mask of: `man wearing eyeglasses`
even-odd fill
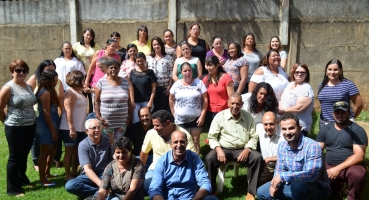
[[[108,138],[102,135],[102,129],[100,121],[95,118],[89,119],[85,122],[86,132],[88,137],[81,141],[78,147],[78,151],[79,161],[82,169],[81,174],[77,177],[67,182],[65,186],[66,190],[71,193],[77,196],[84,198],[89,197],[88,199],[92,199],[94,194],[98,191],[101,181],[101,177],[107,165],[112,161],[112,157],[113,153],[110,147],[109,143]]]

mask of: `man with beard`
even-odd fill
[[[329,181],[322,160],[322,151],[319,144],[310,138],[304,136],[301,132],[302,126],[299,125],[299,119],[295,114],[289,113],[285,113],[280,118],[280,123],[281,131],[285,140],[279,144],[278,149],[277,163],[272,181],[266,183],[257,189],[257,195],[259,200],[275,199],[287,199],[312,200],[327,199],[329,192]]]
[[[360,199],[365,186],[366,172],[364,165],[365,165],[365,154],[368,143],[367,135],[364,129],[350,120],[350,107],[348,103],[344,101],[338,101],[333,106],[333,117],[336,123],[331,123],[323,127],[319,132],[316,141],[321,145],[322,149],[326,148],[325,165],[326,165],[327,173],[331,183],[332,196],[337,197],[343,195],[338,193],[344,189],[343,183],[348,183],[349,193],[348,191],[347,199]]]
[[[189,199],[198,200],[216,200],[216,196],[209,196],[212,190],[208,176],[206,171],[205,171],[203,163],[196,153],[186,149],[187,143],[187,136],[184,132],[178,131],[174,131],[171,135],[171,140],[170,142],[171,150],[166,153],[158,160],[158,164],[155,166],[154,175],[150,186],[149,193],[150,199],[154,200],[175,199],[181,199],[185,200]],[[198,186],[199,190],[196,192]]]
[[[214,118],[210,127],[208,135],[209,144],[212,149],[206,156],[206,167],[213,191],[216,195],[216,184],[217,168],[219,168],[221,164],[227,163],[229,161],[235,161],[248,168],[248,174],[249,182],[248,187],[247,200],[253,200],[256,193],[258,179],[262,171],[262,167],[263,159],[260,153],[256,151],[258,139],[258,135],[255,131],[255,128],[252,116],[247,112],[241,109],[243,104],[241,95],[237,93],[230,94],[228,101],[228,105],[229,109],[224,110],[218,113]]]
[[[125,134],[126,137],[130,139],[130,141],[132,141],[134,147],[133,152],[134,156],[139,157],[144,139],[148,130],[152,129],[153,127],[151,119],[151,115],[150,111],[147,107],[143,107],[138,110],[138,115],[140,119],[140,121],[135,123],[128,128]],[[152,162],[153,153],[150,151],[147,158],[145,167],[146,171]]]
[[[262,123],[257,125],[256,127],[263,126],[263,131],[258,131],[259,139],[259,143],[258,147],[260,147],[260,151],[263,157],[264,161],[264,166],[263,171],[259,179],[258,184],[259,186],[265,183],[270,181],[273,177],[274,171],[276,165],[278,149],[278,145],[285,140],[281,134],[280,128],[277,122],[277,115],[273,112],[269,111],[263,114]]]

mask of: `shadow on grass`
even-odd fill
[[[53,178],[48,179],[53,182],[56,182],[56,184],[55,186],[51,186],[47,187],[48,186],[42,186],[39,181],[40,180],[32,181],[31,184],[34,187],[24,187],[25,194],[26,193],[31,191],[42,190],[47,190],[55,188],[64,188],[66,182],[64,178],[65,174],[60,174],[62,175],[58,175]]]

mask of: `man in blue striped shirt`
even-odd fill
[[[258,199],[297,199],[301,200],[314,199],[326,199],[330,190],[328,177],[322,161],[322,151],[320,145],[312,139],[304,136],[301,132],[301,128],[298,117],[294,114],[290,113],[286,113],[280,117],[280,125],[282,134],[286,141],[281,142],[278,147],[277,165],[275,171],[272,181],[265,184],[258,188],[257,193]]]

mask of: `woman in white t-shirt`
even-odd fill
[[[290,77],[291,77],[291,82],[287,86],[282,94],[278,113],[281,115],[287,112],[296,114],[297,115],[302,126],[302,132],[306,137],[311,129],[312,121],[312,114],[314,103],[313,98],[314,100],[314,93],[310,84],[309,85],[310,75],[309,70],[307,65],[303,63],[297,63],[293,65]]]
[[[287,62],[287,55],[286,51],[284,51],[280,40],[278,36],[275,36],[271,37],[268,47],[268,51],[272,49],[277,50],[279,53],[281,58],[281,62],[280,66],[284,69],[286,68]]]
[[[77,59],[77,57],[72,48],[72,45],[67,41],[66,41],[62,43],[60,57],[59,57],[54,60],[56,67],[56,72],[58,73],[58,77],[61,81],[65,90],[69,88],[68,84],[66,82],[66,76],[70,71],[75,70],[81,71],[86,76],[86,72],[82,63],[82,62]]]
[[[190,63],[185,62],[180,66],[179,70],[182,74],[183,78],[179,80],[174,83],[170,90],[169,104],[170,104],[171,111],[175,119],[175,123],[179,126],[188,130],[192,137],[194,141],[197,154],[201,153],[200,152],[200,145],[199,141],[203,123],[204,123],[207,109],[208,105],[208,97],[207,90],[205,85],[200,79],[192,77],[192,69]]]

